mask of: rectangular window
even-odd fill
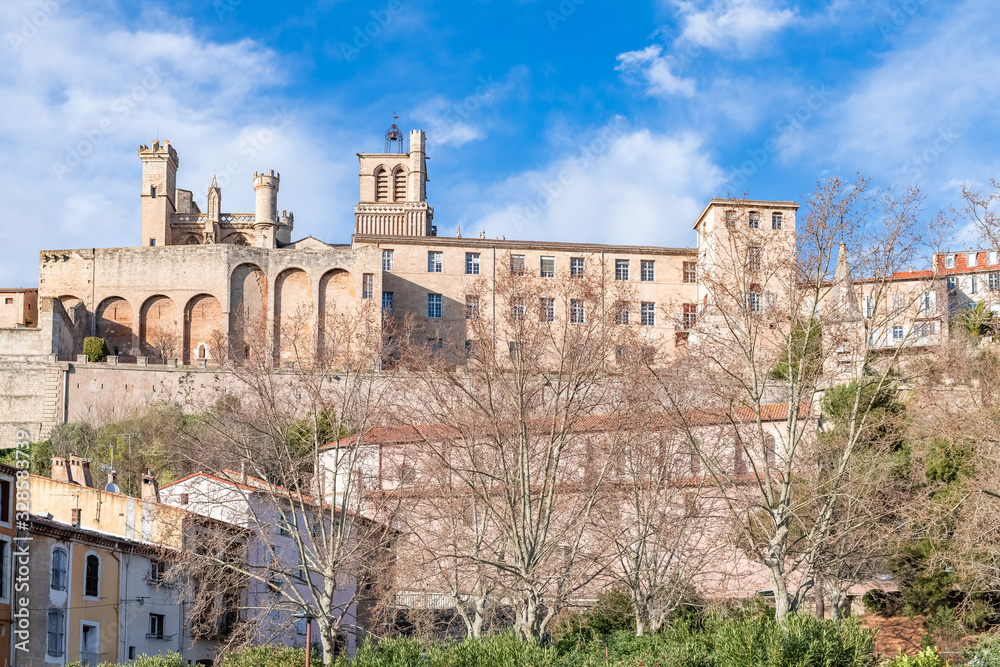
[[[443,252],[433,252],[428,252],[428,272],[433,273],[441,273],[443,270]]]
[[[383,250],[382,255],[382,271],[390,271],[394,270],[394,251],[390,249],[388,250]]]
[[[966,253],[966,263],[968,268],[973,268],[977,266],[978,262],[978,253],[974,252]]]
[[[99,598],[100,578],[100,560],[98,556],[94,554],[88,554],[85,559],[84,597]]]
[[[725,223],[727,227],[732,227],[735,223],[735,211],[728,210],[724,212],[724,217]]]
[[[697,313],[698,305],[694,303],[690,304],[683,304],[682,309],[682,329],[688,329],[694,327],[697,321]]]
[[[394,304],[394,292],[383,292],[382,297],[382,308],[384,316],[390,316],[393,314]]]
[[[893,339],[894,343],[902,340],[903,336],[903,326],[893,326],[892,331]]]
[[[683,283],[697,283],[697,264],[693,260],[688,262],[683,262]]]
[[[48,611],[47,620],[47,655],[54,657],[62,657],[64,654],[64,614],[62,610],[54,609]]]
[[[0,522],[8,523],[11,519],[11,499],[12,483],[8,480],[0,480]]]
[[[901,293],[897,293],[893,295],[893,312],[899,312],[904,310],[904,297]]]
[[[13,298],[11,297],[7,297],[9,298],[5,298],[5,304],[8,305],[12,305],[13,303]]]
[[[778,230],[782,229],[782,213],[772,213],[772,230]]]
[[[11,570],[10,565],[10,553],[9,555],[10,542],[4,541],[0,541],[0,597],[7,598],[9,595],[9,588],[8,574]]]
[[[156,246],[156,239],[154,238],[150,238],[149,241],[149,246],[151,247]]]
[[[519,322],[524,319],[525,311],[525,305],[522,297],[513,297],[510,304],[512,321]]]
[[[970,294],[974,294],[978,292],[978,278],[973,275],[970,279]]]
[[[755,229],[759,228],[759,212],[751,211],[749,214],[749,227]]]
[[[750,243],[747,250],[748,271],[751,273],[759,273],[761,270],[761,245]]]
[[[746,307],[749,312],[756,314],[761,312],[762,302],[761,294],[755,291],[751,291],[746,296]]]
[[[627,303],[623,303],[616,309],[615,316],[615,322],[619,325],[628,325],[630,322],[630,311]]]
[[[584,274],[584,258],[570,258],[570,273],[571,277],[582,277]]]
[[[149,583],[154,584],[159,584],[162,582],[165,571],[165,563],[161,561],[151,561],[150,563],[149,578]]]
[[[615,259],[615,280],[622,281],[629,281],[629,260],[625,259]]]
[[[988,265],[994,265],[1000,263],[1000,256],[997,251],[988,251]]]
[[[465,273],[468,275],[480,275],[480,253],[466,253],[465,258]]]
[[[540,273],[541,277],[546,278],[554,277],[555,273],[555,258],[543,256],[540,259]]]
[[[945,268],[955,268],[956,262],[955,255],[947,255],[945,258]]]
[[[363,274],[362,291],[362,299],[370,299],[373,297],[374,289],[374,274],[368,273]]]
[[[475,320],[479,318],[480,308],[480,297],[476,296],[466,295],[466,320]]]
[[[149,614],[149,631],[146,638],[159,639],[163,639],[164,627],[164,615],[158,614]]]
[[[947,288],[950,292],[954,292],[958,287],[958,278],[953,276],[946,279]]]
[[[442,317],[442,294],[428,293],[428,318],[438,319]]]
[[[868,319],[872,318],[874,314],[875,305],[875,301],[873,296],[869,295],[864,297],[864,317]]]
[[[583,300],[572,299],[570,303],[570,319],[571,323],[585,323],[585,305]]]
[[[655,326],[655,303],[651,302],[641,302],[641,324],[644,326]]]
[[[650,260],[641,260],[641,281],[647,282],[651,282],[655,281],[655,268],[654,261]]]
[[[921,301],[920,314],[929,314],[936,313],[936,293],[932,292],[924,292],[921,296]]]
[[[550,323],[554,322],[555,306],[555,302],[554,298],[540,298],[540,322]]]
[[[995,272],[988,274],[988,285],[990,290],[994,291],[1000,288],[1000,273]]]
[[[518,255],[511,255],[510,260],[510,269],[511,275],[518,276],[523,276],[525,271],[525,257],[522,253]]]

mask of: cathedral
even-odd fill
[[[461,341],[472,282],[508,271],[551,277],[605,271],[610,280],[629,282],[634,298],[632,323],[641,327],[661,358],[671,358],[698,316],[698,262],[727,203],[713,199],[694,223],[699,248],[615,245],[437,236],[433,207],[428,203],[425,133],[414,129],[406,139],[395,126],[387,134],[385,153],[359,153],[359,200],[355,208],[355,226],[348,245],[331,244],[311,237],[295,239],[293,212],[278,209],[280,175],[274,170],[254,174],[255,211],[223,212],[223,192],[213,178],[203,212],[192,192],[177,187],[178,153],[167,140],[140,147],[138,152],[142,165],[140,246],[41,252],[39,298],[55,298],[65,311],[67,329],[55,346],[59,360],[75,361],[85,336],[103,337],[119,363],[143,363],[211,367],[217,360],[213,338],[225,333],[238,350],[242,321],[256,317],[274,332],[275,359],[286,364],[304,353],[285,346],[279,334],[290,319],[309,312],[305,328],[320,349],[324,345],[322,324],[332,313],[359,308],[369,299],[391,313],[409,315],[431,338]],[[796,202],[753,202],[753,217],[775,233],[794,237]],[[552,312],[553,321],[564,314]]]

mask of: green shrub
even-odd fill
[[[812,667],[865,667],[872,663],[874,648],[874,635],[854,617],[840,622],[821,620],[809,615],[787,615],[784,629],[772,618],[746,618],[721,624],[715,634],[714,643],[716,664],[720,667],[734,667],[750,665],[765,667],[807,666]]]
[[[962,625],[968,630],[974,632],[983,632],[996,621],[996,610],[988,603],[984,601],[973,601],[965,610],[962,615]]]
[[[103,338],[95,337],[86,337],[84,340],[83,352],[87,355],[89,362],[98,363],[105,361],[110,354],[108,346]]]
[[[281,645],[265,645],[244,648],[225,655],[222,662],[222,667],[305,667],[305,650]],[[319,652],[314,648],[312,658],[313,664],[322,664]]]
[[[905,656],[901,651],[895,656],[885,663],[884,667],[944,667],[945,663],[940,657],[936,647],[929,647],[924,649],[915,656]]]
[[[925,622],[924,626],[926,633],[922,640],[922,647],[926,648],[944,643],[952,643],[961,638],[962,634],[954,609],[947,607],[938,607],[932,616]]]
[[[965,652],[965,656],[969,661],[967,667],[1000,667],[1000,634],[993,633],[980,638],[976,644],[968,648]]]
[[[130,667],[186,667],[186,663],[179,653],[164,653],[151,656],[141,655],[133,661],[129,662]],[[112,667],[113,663],[102,662],[98,667]],[[79,662],[69,663],[68,667],[79,667],[81,663]]]

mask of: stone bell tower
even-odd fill
[[[143,166],[142,175],[141,246],[159,246],[168,245],[171,241],[171,220],[176,211],[176,173],[178,166],[177,152],[171,147],[169,141],[153,141],[150,146],[141,146],[138,151]]]
[[[433,224],[433,207],[429,206],[426,199],[427,174],[424,131],[411,130],[407,147],[402,131],[393,123],[386,133],[385,153],[358,154],[360,165],[360,203],[355,207],[356,219],[355,234],[391,236],[436,236],[436,228]]]

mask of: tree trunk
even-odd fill
[[[824,593],[821,575],[817,574],[815,577],[814,591],[815,599],[815,609],[816,617],[820,619],[825,619],[825,602]]]
[[[329,619],[320,614],[316,618],[322,650],[322,660],[325,665],[329,665],[333,664],[336,645],[336,631]],[[311,647],[307,645],[306,650],[311,652]]]
[[[780,625],[784,626],[786,617],[790,610],[790,603],[787,585],[778,566],[771,566],[771,575],[775,605],[775,618]]]

